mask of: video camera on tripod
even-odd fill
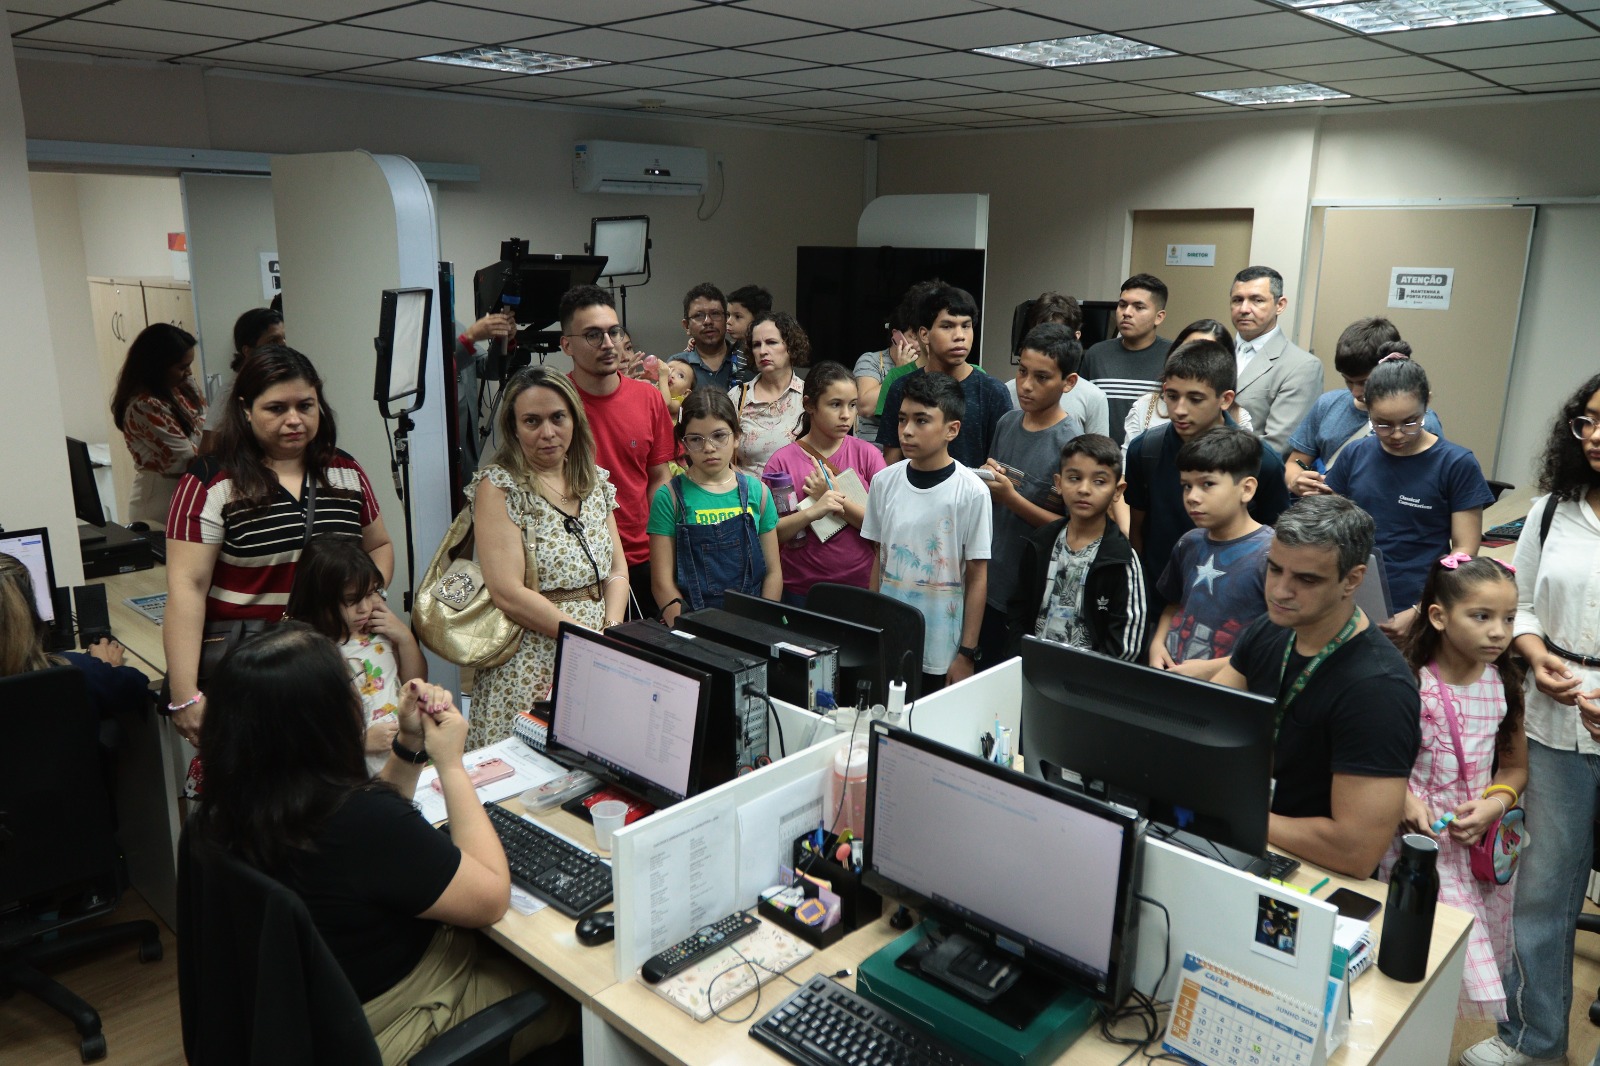
[[[530,254],[527,240],[512,238],[502,242],[499,261],[475,272],[473,280],[475,318],[504,310],[511,313],[517,325],[516,339],[492,343],[485,365],[485,377],[503,382],[538,354],[540,362],[559,348],[560,332],[558,313],[561,296],[571,287],[595,283],[606,266],[607,256],[548,254]]]

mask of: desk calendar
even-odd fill
[[[1190,953],[1185,956],[1162,1048],[1207,1066],[1311,1066],[1322,1018],[1319,1010]]]

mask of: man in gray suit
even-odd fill
[[[1292,344],[1279,327],[1279,317],[1287,305],[1281,273],[1269,267],[1256,265],[1240,271],[1234,278],[1230,298],[1232,322],[1238,334],[1236,348],[1237,386],[1234,404],[1246,408],[1256,431],[1268,445],[1284,455],[1290,435],[1299,426],[1323,389],[1323,367],[1314,356]]]

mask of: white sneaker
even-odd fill
[[[1514,1049],[1496,1036],[1479,1042],[1465,1050],[1460,1057],[1458,1066],[1557,1066],[1566,1062],[1565,1055],[1552,1058],[1535,1058]]]

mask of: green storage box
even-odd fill
[[[916,1022],[955,1046],[997,1066],[1029,1066],[1050,1063],[1092,1025],[1097,1009],[1091,998],[1066,990],[1043,1010],[1028,1028],[1020,1031],[994,1019],[979,1008],[895,964],[902,955],[925,939],[923,922],[863,961],[857,974],[856,989],[865,998]]]

